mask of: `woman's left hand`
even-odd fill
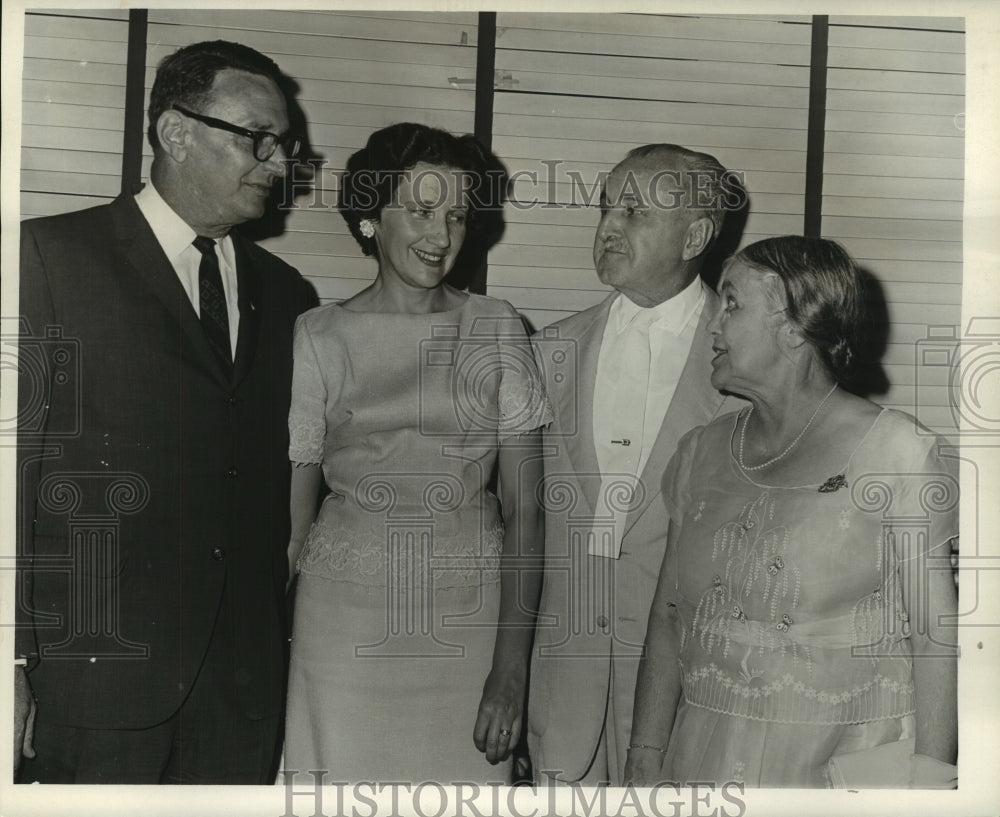
[[[511,670],[501,671],[493,668],[486,680],[474,729],[473,739],[478,750],[485,753],[487,761],[493,764],[506,759],[517,745],[520,737],[525,694],[525,679],[523,673]]]

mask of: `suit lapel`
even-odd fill
[[[561,394],[562,402],[575,401],[578,409],[578,425],[576,434],[566,437],[567,452],[591,511],[596,510],[600,483],[600,472],[593,432],[594,395],[599,355],[611,304],[618,293],[611,293],[599,306],[589,324],[573,339],[577,345],[577,376]],[[563,405],[561,410],[572,412],[573,406]]]
[[[256,351],[259,332],[262,297],[262,273],[252,262],[247,244],[243,238],[234,232],[232,238],[234,243],[238,284],[239,324],[238,337],[232,377],[234,386],[239,384],[245,377],[249,371]]]
[[[112,203],[111,209],[115,232],[118,239],[123,257],[134,273],[147,284],[171,316],[178,324],[195,355],[222,385],[229,387],[229,379],[216,358],[206,337],[197,314],[173,267],[131,195],[122,195]]]
[[[645,465],[641,477],[645,490],[637,503],[629,510],[624,530],[626,534],[650,503],[661,491],[661,477],[682,436],[690,429],[708,422],[716,413],[725,398],[711,385],[710,378],[712,352],[706,329],[717,308],[718,296],[706,287],[706,297],[688,356],[656,440]]]

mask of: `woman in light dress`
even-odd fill
[[[719,289],[722,308],[709,327],[714,349],[712,384],[749,399],[749,407],[693,431],[682,441],[664,480],[671,520],[668,545],[649,622],[645,657],[640,668],[626,777],[638,786],[660,781],[734,781],[761,787],[954,786],[957,745],[955,636],[956,591],[950,568],[950,544],[958,535],[958,492],[955,457],[910,415],[881,407],[847,390],[865,344],[868,304],[859,268],[837,244],[820,239],[782,237],[751,244],[727,263]]]
[[[459,290],[445,282],[469,233],[499,208],[506,179],[498,162],[472,137],[456,137],[437,129],[406,123],[379,130],[349,161],[342,182],[340,208],[354,238],[379,263],[375,282],[350,299],[306,312],[297,323],[290,430],[293,477],[291,565],[298,573],[290,672],[284,766],[287,774],[323,770],[326,781],[509,783],[510,757],[521,732],[531,637],[541,578],[542,520],[535,493],[541,473],[540,428],[551,419],[522,319],[507,302]],[[328,490],[316,512],[322,486]]]

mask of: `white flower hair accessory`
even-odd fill
[[[366,238],[371,239],[375,233],[374,221],[370,219],[364,219],[360,221],[359,228],[362,235]]]

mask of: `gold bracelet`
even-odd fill
[[[642,744],[630,744],[628,747],[628,751],[635,749],[649,749],[654,750],[660,753],[665,755],[668,751],[659,747],[650,745]]]

